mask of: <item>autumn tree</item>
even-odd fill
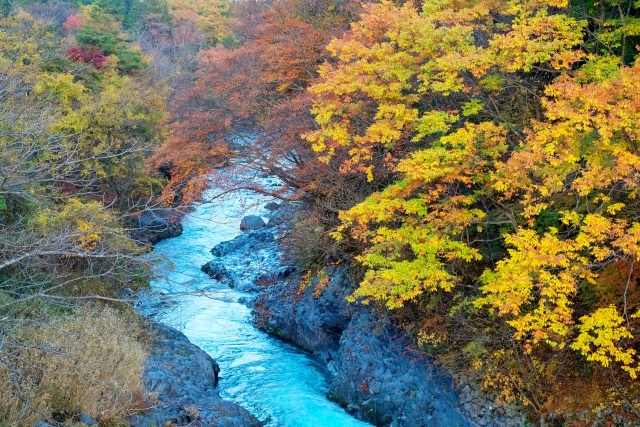
[[[123,340],[123,332],[113,326],[135,328],[134,322],[121,320],[122,314],[96,308],[102,303],[120,301],[122,289],[142,287],[150,276],[149,261],[139,257],[147,250],[130,237],[131,217],[145,210],[162,189],[162,177],[148,175],[143,164],[161,136],[166,91],[160,82],[153,87],[143,72],[126,76],[118,68],[118,56],[107,56],[102,64],[71,60],[63,54],[68,46],[60,36],[60,24],[73,15],[71,7],[57,9],[39,5],[33,9],[46,20],[38,19],[21,9],[0,20],[0,327],[4,341],[0,349],[0,381],[3,385],[0,423],[10,425],[33,424],[33,418],[72,415],[78,410],[101,411],[102,422],[116,422],[139,401],[130,393],[141,393],[140,373],[144,352],[132,335]],[[110,356],[94,350],[108,342]]]
[[[188,23],[193,25],[207,37],[209,43],[213,45],[217,43],[228,45],[234,42],[231,26],[233,21],[230,9],[230,2],[223,0],[212,1],[198,0],[169,0],[168,7],[172,18],[179,24],[183,24]]]
[[[83,8],[80,14],[70,16],[63,25],[68,31],[72,31],[79,46],[71,48],[81,51],[79,53],[71,54],[70,57],[84,59],[80,53],[98,49],[106,55],[110,55],[117,59],[117,69],[124,73],[130,73],[144,68],[146,64],[138,48],[130,45],[132,40],[127,37],[122,31],[122,24],[115,16],[102,9],[97,3]]]
[[[200,67],[194,89],[185,94],[175,108],[173,134],[155,158],[155,164],[169,166],[174,186],[168,189],[188,198],[196,197],[208,183],[206,175],[214,167],[232,163],[238,169],[249,170],[255,173],[272,173],[280,177],[287,186],[274,193],[282,197],[290,190],[298,191],[286,197],[296,198],[315,193],[319,194],[336,186],[320,183],[329,170],[315,158],[309,146],[299,135],[315,126],[309,113],[310,97],[304,90],[316,76],[316,65],[327,56],[324,47],[333,33],[350,19],[346,4],[335,5],[331,8],[321,2],[295,2],[291,1],[269,6],[258,2],[238,3],[235,15],[243,17],[234,26],[234,34],[239,43],[238,47],[225,47],[220,45],[199,54]],[[263,192],[275,192],[257,186],[254,180],[246,180],[242,185],[233,180],[233,185],[250,187]]]
[[[146,270],[137,256],[141,250],[126,234],[119,214],[143,210],[161,189],[161,181],[145,174],[143,163],[153,147],[153,127],[162,121],[162,98],[157,89],[145,91],[139,82],[118,74],[113,65],[105,66],[98,77],[89,65],[77,66],[72,62],[50,57],[52,45],[61,54],[61,42],[46,22],[38,21],[23,11],[3,21],[0,30],[1,62],[0,127],[0,225],[2,232],[0,269],[3,273],[2,290],[18,299],[21,291],[36,299],[39,290],[47,292],[64,287],[62,283],[80,283],[92,277],[99,277],[107,283],[112,279],[122,285],[132,280],[134,270]],[[42,274],[43,264],[50,265],[50,274]],[[23,41],[19,44],[12,43],[16,38]],[[145,109],[144,100],[152,102]],[[70,67],[61,72],[60,66]],[[80,267],[86,262],[93,266]]]
[[[517,233],[506,235],[509,252],[493,271],[487,271],[481,276],[483,296],[474,303],[478,306],[489,306],[514,329],[514,336],[530,352],[543,343],[561,351],[567,346],[581,354],[584,358],[610,370],[615,367],[635,379],[639,370],[634,338],[637,334],[637,232],[639,225],[635,220],[637,183],[637,154],[632,147],[636,139],[635,122],[639,113],[636,95],[638,64],[607,73],[601,66],[603,58],[597,58],[572,74],[560,77],[546,89],[544,104],[548,121],[535,123],[518,151],[505,162],[498,165],[494,186],[509,200],[518,197],[524,207],[522,214],[524,224]],[[557,213],[544,229],[536,231],[533,227],[549,212]],[[612,372],[607,378],[619,392],[618,382],[627,382]]]
[[[304,134],[324,162],[339,161],[342,173],[362,173],[372,183],[381,175],[397,176],[397,181],[340,214],[341,224],[335,235],[339,240],[356,239],[367,246],[357,257],[367,270],[351,300],[380,301],[392,310],[408,306],[425,310],[415,324],[423,344],[449,342],[453,353],[466,356],[466,373],[475,369],[487,389],[497,391],[505,401],[520,399],[541,416],[547,411],[568,411],[558,396],[569,395],[557,377],[559,365],[571,372],[583,360],[603,372],[595,388],[633,406],[627,395],[637,374],[635,310],[636,294],[635,151],[638,80],[633,62],[635,55],[628,47],[635,34],[635,5],[619,7],[615,4],[570,5],[566,2],[472,2],[467,4],[424,2],[421,11],[409,3],[399,6],[389,2],[365,6],[365,12],[344,37],[331,41],[329,49],[336,60],[320,66],[321,81],[311,86],[318,129]],[[427,326],[429,317],[449,318],[449,326],[436,333]],[[472,322],[485,325],[480,333]],[[596,20],[594,9],[605,11]]]
[[[481,258],[480,249],[470,245],[469,227],[487,226],[484,205],[500,209],[486,193],[495,164],[513,142],[522,137],[523,119],[535,113],[535,99],[521,107],[519,121],[514,121],[514,112],[499,108],[526,91],[535,92],[536,87],[515,75],[515,71],[530,72],[535,66],[563,70],[582,56],[570,48],[581,41],[580,23],[567,16],[549,14],[545,5],[500,3],[489,6],[482,4],[452,10],[448,6],[426,2],[421,13],[408,3],[399,8],[390,3],[367,6],[367,12],[344,39],[333,41],[328,48],[338,57],[338,65],[326,64],[321,69],[323,81],[310,88],[317,97],[313,109],[320,128],[305,135],[326,162],[341,152],[348,152],[348,158],[340,165],[343,171],[360,171],[371,181],[377,173],[399,172],[403,179],[342,214],[343,229],[349,228],[353,236],[374,243],[361,259],[372,269],[356,296],[373,296],[386,301],[390,308],[398,307],[426,289],[451,289],[457,281],[445,265],[457,259],[468,261]],[[493,26],[493,14],[512,14],[514,28]],[[401,218],[404,227],[388,227]],[[524,43],[516,38],[523,33],[527,35]],[[537,42],[526,42],[535,33]]]

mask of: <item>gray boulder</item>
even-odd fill
[[[273,211],[279,209],[280,205],[278,203],[274,202],[268,202],[263,208],[269,211]]]
[[[146,362],[143,380],[148,395],[153,397],[150,403],[151,408],[145,412],[132,415],[129,419],[129,427],[148,427],[153,426],[162,427],[168,425],[198,427],[259,427],[263,424],[247,411],[236,404],[222,399],[216,386],[216,372],[219,368],[213,358],[189,341],[187,337],[176,329],[154,322],[151,326],[151,333],[154,338],[149,358]]]
[[[264,220],[259,216],[254,215],[250,215],[244,217],[241,222],[240,227],[241,230],[255,230],[260,229],[266,227]]]
[[[245,234],[242,234],[229,241],[222,242],[215,246],[211,251],[212,254],[217,257],[221,257],[226,256],[240,250],[248,249],[254,252],[257,247],[261,247],[269,243],[274,241],[274,236],[272,232],[263,229],[261,230],[251,231]]]
[[[233,280],[230,276],[229,272],[224,265],[224,264],[217,260],[213,260],[201,266],[201,271],[207,274],[212,278],[220,282],[225,283],[230,286],[233,286]]]
[[[79,417],[79,421],[84,424],[88,426],[96,426],[100,424],[97,421],[87,414],[86,413],[82,413]]]
[[[33,427],[54,427],[54,426],[50,424],[43,420],[40,420],[35,423]]]

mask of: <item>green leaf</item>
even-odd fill
[[[463,116],[467,117],[478,114],[479,112],[483,110],[483,106],[482,102],[478,99],[474,99],[462,105],[462,108]]]

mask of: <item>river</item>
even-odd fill
[[[184,232],[181,236],[162,241],[155,246],[155,252],[167,260],[157,272],[158,280],[152,282],[152,289],[163,296],[141,310],[146,314],[180,330],[215,359],[221,367],[220,393],[222,397],[236,402],[250,411],[269,427],[356,427],[371,426],[352,417],[336,404],[326,399],[327,379],[320,363],[307,354],[260,331],[252,325],[250,310],[237,300],[248,295],[219,284],[200,271],[200,266],[213,258],[209,250],[218,243],[232,239],[240,233],[239,226],[242,216],[249,214],[267,215],[262,206],[269,200],[248,193],[236,193],[232,198],[200,205],[183,223]]]

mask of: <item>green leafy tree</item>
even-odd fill
[[[87,24],[79,28],[76,34],[76,40],[81,47],[89,49],[93,46],[102,49],[106,55],[114,55],[119,61],[117,66],[120,71],[127,73],[145,68],[146,64],[139,50],[129,48],[130,39],[123,35],[120,24],[113,16],[96,5],[86,7],[82,14]]]

